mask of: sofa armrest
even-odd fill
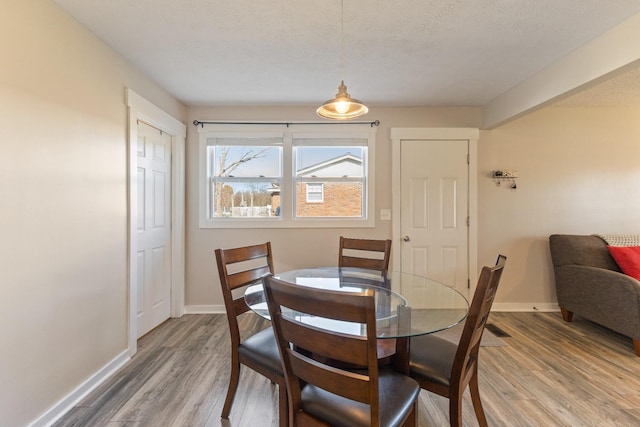
[[[640,339],[640,281],[621,273],[601,268],[576,265],[565,265],[555,267],[556,288],[559,306],[563,308],[618,332],[636,339]]]

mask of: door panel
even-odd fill
[[[170,182],[171,161],[170,157],[171,137],[147,125],[140,123],[138,127],[138,232],[137,239],[138,255],[137,283],[138,287],[137,322],[138,327],[137,336],[140,337],[170,317],[171,295],[171,252],[170,205],[171,201]]]
[[[406,236],[410,240],[402,242],[402,270],[429,277],[454,287],[467,296],[468,292],[468,231],[467,227],[468,205],[468,141],[424,141],[402,140],[400,147],[401,169],[400,175],[401,191],[401,236]]]

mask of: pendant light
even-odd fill
[[[364,115],[368,113],[368,108],[360,101],[351,97],[344,83],[343,77],[341,83],[338,87],[338,92],[334,98],[327,101],[321,106],[316,111],[319,116],[329,119],[338,120],[347,120],[356,118]],[[341,74],[344,74],[344,0],[341,0]]]

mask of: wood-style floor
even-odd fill
[[[508,345],[500,347],[483,347],[480,351],[480,390],[490,426],[595,426],[640,426],[640,358],[635,356],[631,340],[577,317],[571,324],[563,322],[559,313],[491,313],[490,322],[512,336],[503,339]],[[179,319],[171,319],[141,339],[138,353],[128,365],[92,393],[57,423],[55,427],[78,426],[101,427],[176,426],[277,427],[277,387],[264,378],[247,369],[242,370],[240,383],[230,420],[220,420],[220,414],[225,396],[229,372],[228,349],[228,330],[225,315],[187,315]],[[448,400],[422,390],[420,396],[419,427],[448,426]],[[269,325],[249,312],[242,321],[243,332],[248,333]],[[478,426],[467,391],[463,408],[464,426]]]

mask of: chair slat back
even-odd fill
[[[267,273],[273,272],[272,267],[268,265],[265,265],[234,273],[227,273],[227,284],[230,290],[234,290],[242,287],[252,283],[259,282],[262,276]]]
[[[281,320],[281,327],[283,338],[287,341],[308,352],[321,357],[333,359],[360,366],[366,366],[368,362],[368,357],[367,352],[368,348],[367,337],[360,337],[332,332],[329,332],[323,329],[301,324],[286,317]]]
[[[391,250],[391,240],[354,239],[340,236],[339,259],[339,267],[348,267],[363,268],[383,271],[387,271],[389,266]],[[380,257],[375,259],[375,253],[379,253]],[[362,255],[355,256],[359,251]]]
[[[469,310],[453,365],[451,382],[452,388],[457,384],[462,385],[465,377],[467,373],[471,372],[477,362],[481,339],[485,328],[507,258],[503,255],[499,255],[496,265],[493,267],[486,266],[482,268],[476,289]]]
[[[369,378],[367,375],[350,372],[328,366],[308,357],[304,356],[299,353],[289,350],[292,372],[301,380],[307,383],[312,384],[336,394],[341,395],[346,398],[363,403],[370,404]]]
[[[236,347],[240,344],[240,336],[237,317],[249,310],[242,294],[234,298],[233,291],[260,281],[262,276],[267,273],[274,273],[273,260],[270,241],[262,244],[226,249],[216,249],[215,253],[225,307],[231,335],[232,345]]]
[[[340,396],[367,404],[371,407],[371,425],[379,425],[378,390],[378,368],[374,295],[371,289],[360,292],[343,292],[305,287],[289,283],[268,275],[263,278],[265,291],[273,326],[283,362],[293,413],[302,410],[301,401],[301,389],[303,384],[312,384]],[[300,322],[286,315],[287,309],[335,321],[354,322],[357,326],[366,328],[366,336],[339,333]],[[341,363],[361,366],[363,370],[357,373],[337,367]]]

